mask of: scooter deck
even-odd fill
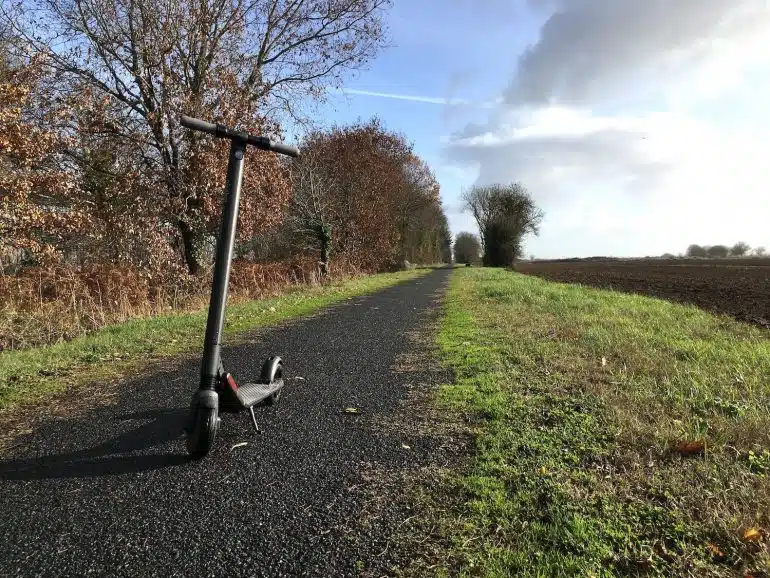
[[[269,384],[255,383],[251,383],[238,386],[235,392],[238,400],[244,408],[248,408],[257,404],[263,401],[280,390],[283,386],[283,379]]]

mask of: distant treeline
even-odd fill
[[[738,242],[731,246],[723,245],[704,245],[692,244],[687,248],[686,257],[699,257],[718,258],[733,257],[756,256],[761,257],[766,254],[766,250],[764,246],[759,246],[752,249],[746,242]],[[664,257],[673,257],[673,255],[665,254]]]

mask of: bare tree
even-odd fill
[[[764,256],[766,252],[766,248],[763,246],[759,246],[754,248],[753,253],[756,256],[760,257]]]
[[[463,209],[470,211],[479,228],[482,251],[485,251],[486,241],[484,233],[488,224],[491,220],[494,212],[493,201],[492,196],[489,189],[474,186],[462,194]],[[499,184],[493,187],[499,188]]]
[[[730,255],[735,256],[743,256],[747,254],[750,250],[750,246],[746,243],[741,241],[733,245],[730,249]]]
[[[187,0],[33,0],[27,4],[35,10],[13,13],[4,10],[5,18],[37,51],[47,54],[60,71],[74,74],[95,88],[115,97],[143,117],[162,110],[165,98],[174,96],[172,80],[201,98],[217,71],[228,70],[252,100],[272,99],[271,104],[292,112],[295,98],[301,95],[322,96],[329,86],[339,86],[347,73],[357,70],[374,56],[387,40],[382,18],[392,0],[205,0],[198,2]]]
[[[278,126],[268,121],[281,111],[295,116],[295,102],[302,94],[320,98],[330,86],[338,86],[346,74],[364,65],[386,42],[382,17],[391,0],[83,0],[31,0],[15,9],[3,3],[4,20],[30,49],[45,56],[57,73],[55,85],[50,87],[63,101],[75,94],[81,97],[75,106],[70,123],[90,121],[92,133],[130,145],[145,177],[143,189],[153,191],[153,202],[164,207],[166,221],[176,227],[182,240],[184,257],[191,272],[199,270],[197,253],[201,238],[211,233],[217,222],[213,217],[224,174],[220,167],[223,154],[220,150],[215,162],[195,156],[207,150],[198,137],[180,128],[178,120],[182,112],[260,132],[276,133]],[[244,223],[272,224],[280,206],[263,203],[251,203],[260,218],[244,219]],[[253,185],[272,180],[278,183],[277,164],[265,159]],[[73,157],[85,162],[83,151],[72,150]],[[82,126],[70,126],[72,134],[82,133]],[[158,186],[166,190],[162,196],[157,193]],[[247,180],[245,193],[253,190]],[[194,157],[195,166],[185,166]]]
[[[302,243],[302,249],[317,249],[320,254],[321,275],[327,276],[329,271],[332,243],[332,221],[334,213],[331,207],[334,197],[335,182],[319,157],[312,150],[306,152],[304,156],[292,162],[291,169],[294,191],[285,223]]]

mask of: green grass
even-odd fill
[[[62,391],[70,386],[124,375],[139,368],[149,360],[195,351],[202,347],[207,310],[194,313],[167,315],[133,320],[128,322],[103,328],[91,334],[58,344],[32,349],[0,353],[0,409],[7,410],[23,404],[34,404],[50,394]],[[300,289],[276,298],[235,303],[228,307],[225,334],[235,342],[239,333],[315,312],[323,307],[356,295],[368,293],[427,273],[426,268],[409,271],[363,277],[322,287]]]
[[[462,269],[454,270],[438,340],[446,362],[455,370],[456,382],[441,388],[439,406],[471,419],[476,451],[464,472],[451,475],[442,491],[455,503],[447,509],[445,499],[433,514],[449,546],[446,563],[435,570],[438,575],[458,571],[464,576],[767,576],[770,568],[767,532],[770,526],[770,332],[688,307],[650,298],[548,282],[502,270]],[[704,453],[683,456],[676,444],[706,440]],[[765,538],[751,542],[743,536],[750,528],[758,528]]]

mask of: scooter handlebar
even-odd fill
[[[219,137],[245,139],[247,143],[261,149],[293,157],[299,156],[299,150],[291,146],[272,142],[268,137],[255,136],[226,128],[226,127],[184,115],[182,115],[180,121],[181,125],[187,128],[210,134]]]
[[[216,135],[217,125],[206,121],[184,115],[182,115],[180,121],[181,125],[187,128],[214,135]]]

